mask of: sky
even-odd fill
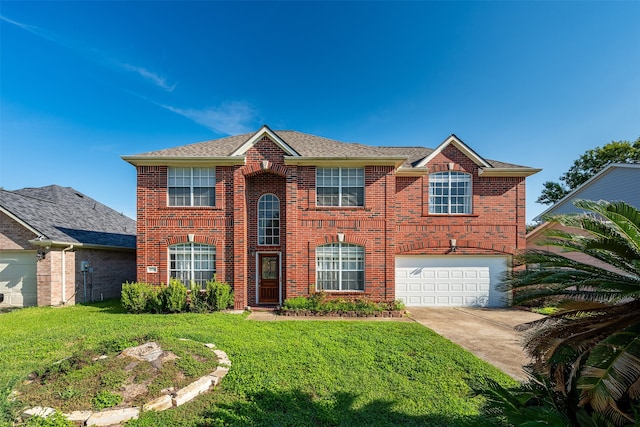
[[[436,147],[453,133],[484,158],[544,169],[527,179],[527,223],[548,207],[537,203],[545,181],[556,181],[584,151],[615,141],[638,139],[640,129],[640,1],[528,1],[296,2],[48,1],[0,1],[0,186],[7,190],[56,184],[71,187],[135,219],[136,169],[120,157],[258,130],[264,124],[275,130],[295,130],[342,141],[372,145]]]

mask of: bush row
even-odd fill
[[[316,313],[335,313],[356,312],[366,314],[374,314],[378,312],[391,311],[401,311],[405,309],[404,304],[399,300],[387,302],[376,302],[364,297],[344,297],[330,298],[325,292],[319,292],[313,294],[308,297],[297,297],[286,299],[283,304],[281,311],[286,312],[291,311],[295,312],[310,311]]]
[[[190,290],[178,279],[171,279],[168,285],[157,286],[143,282],[123,283],[121,297],[124,308],[131,313],[178,313],[187,311],[203,313],[223,310],[233,306],[234,296],[231,287],[226,283],[218,282],[215,277],[206,283],[205,289],[201,289],[193,283]]]

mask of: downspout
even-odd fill
[[[61,259],[62,265],[61,272],[62,286],[61,291],[62,305],[66,304],[66,265],[65,252],[74,248],[74,245],[70,245],[70,246],[63,249],[62,248],[61,255]]]

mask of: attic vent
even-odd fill
[[[81,197],[79,198],[83,198],[85,197],[81,194],[76,192],[76,194],[75,192],[76,196]]]

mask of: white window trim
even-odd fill
[[[366,281],[365,274],[365,247],[360,245],[347,243],[328,243],[330,244],[321,245],[316,247],[316,255],[315,259],[316,265],[316,292],[351,293],[361,293],[365,291],[365,285]],[[318,248],[327,246],[338,247],[338,264],[341,268],[338,270],[320,270],[318,267]],[[362,250],[362,263],[363,267],[362,270],[342,270],[342,248],[346,246],[356,246]],[[342,289],[343,284],[342,281],[342,275],[343,271],[362,271],[363,278],[362,281],[362,289]],[[319,271],[338,271],[338,282],[340,289],[335,290],[333,289],[322,289],[319,285]]]
[[[190,255],[189,266],[188,273],[189,271],[189,283],[182,283],[189,289],[193,280],[194,282],[194,264],[195,246],[206,246],[212,248],[213,253],[214,257],[213,270],[213,275],[217,274],[217,249],[215,246],[202,243],[187,242],[189,243],[180,243],[173,245],[168,246],[167,250],[168,254],[168,264],[167,272],[168,276],[168,284],[172,277],[171,261],[172,263],[171,257],[172,253],[171,249],[180,246],[188,246]],[[184,269],[179,271],[185,271]],[[198,271],[204,271],[203,269]]]
[[[281,225],[280,210],[281,212],[280,205],[280,199],[275,194],[271,193],[265,193],[259,197],[258,201],[257,212],[257,242],[258,246],[280,246],[280,237]],[[260,233],[261,229],[260,224],[260,201],[266,196],[273,196],[277,200],[278,204],[278,214],[279,212],[278,221],[278,244],[272,243],[260,243],[261,234]],[[266,240],[267,237],[265,233],[262,237]],[[265,227],[263,231],[267,229]]]
[[[473,178],[471,174],[459,171],[444,171],[440,172],[435,172],[429,175],[429,215],[471,215],[473,212]],[[451,210],[451,182],[452,182],[451,178],[454,174],[458,176],[462,175],[468,177],[468,193],[463,196],[465,199],[465,212],[458,212],[452,213]],[[447,212],[433,212],[432,209],[435,205],[431,204],[431,197],[439,197],[439,196],[431,194],[432,188],[432,178],[434,175],[447,177],[447,182],[449,193],[447,197]],[[452,196],[456,198],[460,196]]]
[[[215,167],[173,167],[169,166],[167,170],[167,207],[196,207],[200,208],[205,207],[212,207],[216,206],[217,200],[215,192],[216,184],[216,171]],[[212,171],[213,181],[213,187],[203,187],[206,188],[213,188],[213,205],[196,206],[194,203],[194,169],[209,169]],[[171,170],[175,170],[178,169],[190,169],[189,188],[189,192],[190,200],[188,205],[172,205],[170,200],[169,189],[172,188],[177,188],[174,186],[170,186]],[[197,188],[203,188],[202,186]]]
[[[365,190],[366,186],[365,177],[365,168],[341,167],[316,167],[316,180],[315,184],[316,194],[316,198],[315,202],[317,207],[326,208],[333,208],[337,207],[346,208],[361,208],[365,206],[366,200],[366,194]],[[321,169],[338,169],[339,171],[338,180],[339,178],[338,189],[338,205],[318,205],[318,171]],[[343,186],[342,182],[343,178],[343,171],[348,169],[362,170],[362,180],[363,198],[362,205],[357,205],[343,206],[342,204]]]

